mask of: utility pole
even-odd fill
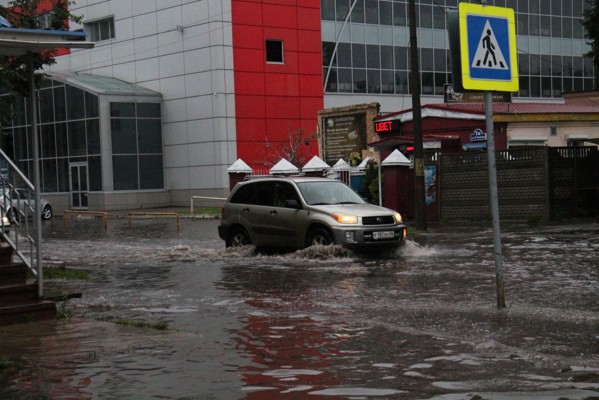
[[[409,0],[408,4],[410,40],[411,78],[412,107],[413,123],[414,149],[414,165],[415,177],[414,181],[415,203],[415,216],[416,228],[423,231],[427,231],[426,219],[424,177],[424,165],[421,114],[421,109],[420,94],[421,90],[418,49],[417,44],[417,33],[415,7],[415,0]]]

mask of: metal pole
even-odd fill
[[[495,266],[496,276],[497,298],[497,304],[498,308],[506,308],[505,299],[504,276],[502,256],[499,212],[496,167],[493,120],[492,95],[492,91],[485,91],[485,108],[487,139],[488,168],[489,178],[490,200],[490,206],[492,215],[493,233],[493,239]]]
[[[34,226],[35,230],[37,279],[38,293],[39,298],[43,297],[42,253],[41,249],[42,245],[41,214],[41,206],[40,193],[41,187],[39,169],[39,153],[37,121],[37,103],[35,87],[35,82],[33,58],[33,52],[28,52],[29,70],[29,83],[30,87],[29,96],[31,104],[31,130],[33,153],[34,198],[35,200]]]
[[[413,121],[414,149],[414,166],[415,176],[414,180],[415,200],[415,221],[417,229],[427,231],[426,220],[424,178],[424,168],[422,128],[421,119],[421,110],[420,93],[421,89],[420,80],[419,62],[417,42],[417,32],[415,12],[415,0],[409,0],[410,42],[411,74],[412,109]]]

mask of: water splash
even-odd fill
[[[436,256],[443,253],[443,252],[439,247],[435,246],[421,245],[416,242],[411,240],[407,240],[404,245],[399,251],[399,254],[405,257],[410,257],[415,258]]]

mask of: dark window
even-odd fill
[[[56,167],[56,158],[51,160],[43,160],[41,164],[42,164],[42,192],[57,192],[58,190],[57,172]]]
[[[368,93],[380,93],[380,70],[368,70],[367,72],[368,80],[368,84],[367,89]]]
[[[323,42],[322,45],[323,62],[323,66],[328,67],[331,63],[332,58],[333,60],[333,55],[335,44],[332,42]],[[336,66],[336,57],[335,57],[332,64],[334,66]]]
[[[366,46],[367,54],[367,68],[372,69],[379,69],[380,67],[380,57],[379,46],[377,45],[368,45]]]
[[[378,0],[365,0],[365,11],[366,23],[369,24],[377,24],[379,23],[378,16]]]
[[[126,103],[110,102],[110,116],[114,118],[135,118],[135,103]]]
[[[363,44],[355,44],[355,43],[351,45],[352,53],[352,64],[353,68],[365,68],[366,66],[366,62],[365,45]]]
[[[71,86],[67,86],[66,92],[67,98],[67,116],[68,120],[82,119],[85,117],[84,112],[84,92],[77,88]]]
[[[86,155],[87,148],[86,135],[86,123],[82,120],[83,121],[68,122],[69,146],[69,156],[75,156]]]
[[[65,86],[55,87],[53,90],[54,99],[55,115],[55,121],[57,122],[66,120],[66,115],[65,92]]]
[[[41,146],[41,150],[40,154],[41,158],[52,158],[56,157],[55,136],[54,124],[40,125]]]
[[[113,119],[111,122],[112,154],[137,154],[136,122],[135,119]]]
[[[87,153],[90,155],[97,154],[101,154],[100,138],[99,123],[99,119],[91,119],[86,121],[87,131]]]
[[[334,20],[335,12],[335,5],[334,0],[322,0],[321,3],[321,16],[323,20]]]
[[[380,24],[383,25],[393,25],[392,3],[387,1],[381,1],[379,2],[379,6]]]
[[[284,63],[283,48],[283,42],[280,40],[266,40],[265,44],[266,52],[266,62],[273,63]]]
[[[406,3],[404,2],[394,2],[393,5],[393,21],[394,25],[399,26],[407,26],[407,18]]]
[[[353,72],[353,92],[356,93],[365,93],[366,91],[367,86],[366,81],[366,71],[362,69],[354,69]]]
[[[336,20],[339,21],[344,21],[348,14],[350,9],[349,0],[337,0],[335,1],[336,13]]]
[[[157,119],[138,119],[138,145],[139,153],[147,153],[162,154],[161,121]]]
[[[365,16],[364,1],[365,0],[356,0],[356,3],[352,11],[351,17],[351,21],[357,23],[364,23]]]
[[[163,188],[163,170],[162,155],[139,155],[140,189],[144,190],[151,189],[159,189]]]
[[[249,184],[239,188],[232,197],[230,202],[236,204],[249,204],[253,195],[253,191],[255,186],[254,184]]]
[[[137,155],[131,155],[129,156],[113,156],[113,169],[115,172],[113,175],[113,185],[115,190],[136,190],[139,188],[138,179],[138,174]]]
[[[101,161],[101,157],[97,156],[97,157],[88,157],[88,164],[89,186],[90,191],[102,191],[102,180]]]

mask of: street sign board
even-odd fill
[[[514,9],[467,3],[459,3],[459,21],[462,72],[462,84],[465,89],[513,92],[519,91],[515,21]]]

